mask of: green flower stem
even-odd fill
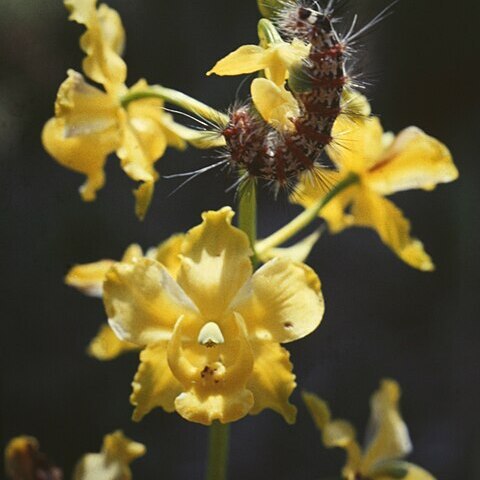
[[[174,105],[178,106],[195,114],[200,117],[213,122],[219,125],[226,125],[228,122],[228,116],[189,96],[181,92],[158,85],[154,85],[145,90],[139,91],[135,91],[128,93],[120,99],[121,105],[125,108],[133,101],[149,98],[159,98]]]
[[[282,244],[306,227],[314,220],[316,219],[320,211],[338,194],[353,184],[357,183],[359,180],[358,174],[351,173],[340,182],[322,198],[317,202],[305,210],[286,225],[268,237],[256,243],[256,251],[259,256],[270,249]]]
[[[254,267],[257,267],[260,263],[256,253],[255,247],[257,239],[257,212],[256,189],[256,181],[247,181],[241,188],[239,195],[239,200],[238,213],[239,217],[238,224],[239,228],[246,233],[250,241],[250,244],[253,252],[252,261]]]
[[[222,424],[215,420],[209,428],[209,443],[208,460],[206,480],[227,480],[227,475],[229,444],[230,424]]]

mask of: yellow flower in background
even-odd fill
[[[132,476],[129,464],[134,460],[144,455],[146,451],[145,446],[139,443],[135,442],[124,436],[122,432],[119,430],[104,437],[103,445],[100,453],[89,453],[82,457],[76,466],[73,475],[73,480],[131,480]],[[38,442],[34,437],[26,436],[21,436],[13,439],[9,442],[5,450],[5,469],[8,478],[12,480],[63,480],[62,471],[51,463],[44,453],[40,451]]]
[[[103,4],[96,8],[96,0],[64,0],[65,5],[71,13],[70,19],[84,25],[87,30],[81,37],[80,44],[86,56],[83,62],[83,71],[90,79],[104,87],[104,91],[88,84],[80,73],[69,69],[68,76],[59,89],[55,106],[55,117],[49,120],[43,129],[42,138],[45,149],[61,164],[75,171],[85,174],[87,179],[80,191],[85,202],[96,199],[96,193],[105,183],[104,165],[109,154],[116,152],[121,161],[122,168],[129,177],[142,184],[135,192],[137,216],[143,218],[149,206],[158,175],[153,165],[164,153],[168,145],[183,149],[186,145],[178,133],[172,117],[163,110],[162,99],[151,98],[138,100],[123,108],[121,102],[121,96],[143,90],[149,85],[142,79],[129,89],[125,85],[127,67],[121,56],[125,40],[125,34],[120,17],[116,11]]]
[[[339,144],[329,148],[328,153],[338,170],[330,175],[331,181],[338,182],[353,174],[357,176],[359,180],[338,194],[320,211],[320,215],[327,221],[331,231],[337,233],[350,226],[372,227],[379,235],[383,242],[393,250],[403,261],[415,268],[425,271],[433,270],[434,266],[430,257],[424,250],[422,243],[410,235],[410,223],[396,206],[384,197],[397,192],[416,188],[432,190],[437,184],[451,182],[459,176],[447,147],[437,140],[415,127],[410,127],[402,131],[395,137],[389,133],[384,133],[378,117],[359,118],[353,122],[341,116],[335,124],[333,136],[339,140]],[[325,195],[325,189],[305,176],[291,199],[307,208],[316,202]],[[368,103],[365,109],[369,110]]]
[[[328,404],[312,393],[303,393],[303,398],[311,414],[316,425],[321,431],[324,445],[328,448],[338,447],[345,449],[347,456],[347,462],[342,471],[343,479],[348,480],[394,480],[398,479],[409,480],[434,480],[434,477],[422,468],[401,460],[411,452],[412,446],[407,427],[402,418],[399,411],[400,388],[396,381],[390,380],[383,380],[378,391],[372,395],[370,404],[371,414],[367,432],[366,446],[363,450],[357,442],[354,428],[348,421],[337,419],[332,419]]]
[[[40,451],[39,442],[33,437],[24,435],[16,437],[10,440],[5,449],[5,472],[9,480],[36,480],[40,479],[57,480],[63,480],[63,474],[61,469],[51,463],[46,455]]]
[[[88,296],[103,297],[103,283],[109,270],[117,262],[113,260],[105,259],[92,263],[77,265],[70,269],[65,278],[65,283],[79,290]],[[105,323],[100,328],[97,334],[90,343],[87,350],[90,355],[100,360],[111,360],[125,352],[139,349],[137,345],[121,340],[115,335],[109,325]],[[149,249],[145,256],[151,258],[163,264],[170,274],[175,278],[180,267],[180,249],[184,238],[183,234],[177,234],[164,241],[157,247]],[[127,248],[121,260],[124,263],[134,263],[144,256],[141,247],[135,244]]]
[[[247,235],[231,225],[233,211],[227,206],[220,210],[203,213],[203,223],[188,232],[181,247],[181,262],[176,278],[159,262],[151,258],[142,258],[133,263],[117,263],[109,270],[104,286],[104,300],[110,324],[119,337],[144,348],[140,356],[141,363],[134,379],[131,401],[136,407],[132,418],[139,420],[156,406],[170,412],[175,411],[188,420],[208,425],[215,420],[225,423],[237,420],[248,414],[256,414],[268,407],[276,411],[292,424],[297,410],[287,401],[296,384],[288,353],[280,344],[297,340],[312,332],[320,323],[324,310],[319,279],[310,267],[281,258],[271,260],[253,274],[250,258],[251,252]]]
[[[129,466],[131,462],[145,454],[146,449],[143,444],[135,442],[124,436],[121,431],[117,431],[104,437],[102,448],[100,453],[90,453],[85,455],[78,463],[75,468],[73,476],[73,480],[131,480],[132,476],[131,471]]]

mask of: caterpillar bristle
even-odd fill
[[[343,132],[337,133],[332,141],[328,146],[331,151],[334,152],[337,157],[343,156],[347,152],[354,152],[354,146],[351,139],[348,139],[347,135],[351,130],[347,130]],[[353,124],[351,129],[355,128]]]
[[[246,186],[250,180],[255,180],[254,178],[249,176],[247,172],[245,172],[240,174],[236,180],[225,190],[225,193],[228,193],[234,190],[235,194],[235,200],[237,201],[239,197],[241,197],[246,191]]]
[[[345,106],[346,107],[342,107],[340,114],[339,112],[339,117],[345,118],[354,124],[357,124],[367,118],[367,115],[363,113],[352,107],[352,108]],[[334,137],[333,141],[334,143],[335,139]]]
[[[163,178],[168,179],[184,177],[188,178],[179,185],[168,195],[169,197],[175,194],[190,182],[196,178],[200,175],[218,167],[224,165],[228,163],[228,159],[223,159],[223,160],[199,169],[189,172],[184,172],[176,174],[171,175],[163,176]]]
[[[337,172],[330,168],[326,168],[325,166],[317,165],[313,170],[308,172],[310,181],[318,187],[320,186],[323,190],[326,193],[334,187],[336,183],[336,179],[333,178],[333,174]]]
[[[305,188],[307,186],[307,191],[310,189],[314,189],[321,196],[325,195],[337,184],[338,180],[336,171],[323,165],[316,164],[314,168],[303,173],[299,179],[294,185],[289,193],[290,197],[296,198],[298,200],[305,200],[306,195]]]
[[[352,45],[360,38],[367,33],[369,33],[375,29],[380,23],[393,14],[393,7],[401,0],[395,0],[386,7],[381,11],[372,19],[359,30],[350,34],[345,40],[348,43]]]

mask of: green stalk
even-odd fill
[[[226,480],[227,478],[228,457],[229,451],[229,444],[230,424],[223,424],[215,420],[209,428],[209,441],[208,460],[206,480]]]
[[[305,210],[290,222],[268,237],[256,243],[256,251],[259,255],[273,248],[286,242],[296,234],[309,225],[312,221],[316,219],[320,211],[338,194],[353,184],[357,183],[359,180],[358,174],[352,173],[347,176],[323,197],[317,202]]]
[[[254,268],[258,266],[260,263],[255,250],[255,246],[257,239],[257,212],[256,189],[256,182],[252,180],[253,181],[247,181],[241,188],[239,194],[238,219],[239,217],[238,224],[239,228],[246,233],[249,239],[251,248],[253,252],[252,261]]]
[[[159,85],[149,86],[146,90],[130,92],[123,96],[120,101],[123,108],[127,108],[131,102],[148,98],[159,98],[174,105],[176,105],[216,124],[225,126],[228,122],[228,116],[189,96],[181,92],[163,87]]]

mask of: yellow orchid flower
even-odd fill
[[[302,62],[308,55],[310,46],[297,39],[293,39],[291,43],[283,41],[271,22],[266,19],[261,19],[258,26],[260,45],[244,45],[217,62],[207,75],[216,74],[221,76],[246,74],[263,71],[266,78],[256,78],[251,85],[251,91],[252,101],[263,119],[279,130],[293,130],[294,126],[291,120],[300,114],[298,103],[292,94],[285,89],[285,82],[288,78],[290,68]]]
[[[33,437],[24,435],[16,437],[9,441],[5,449],[5,470],[7,477],[12,480],[37,480],[43,478],[51,480],[62,480],[63,477],[62,470],[52,464],[44,453],[40,451],[39,442]]]
[[[74,266],[70,269],[65,278],[65,283],[77,289],[88,296],[103,297],[103,283],[109,270],[117,262],[109,259]],[[105,322],[100,328],[97,334],[89,344],[87,351],[90,355],[100,360],[111,360],[126,352],[140,349],[137,345],[119,339],[113,332],[109,325]],[[180,267],[180,249],[185,235],[175,234],[157,246],[148,250],[145,256],[153,259],[163,264],[170,274],[175,278]],[[124,252],[121,262],[126,263],[134,263],[144,256],[140,245],[132,244]]]
[[[402,418],[399,411],[400,388],[396,381],[390,380],[383,380],[378,391],[371,396],[371,413],[366,447],[362,450],[356,439],[355,428],[348,421],[337,419],[332,419],[328,404],[315,395],[304,391],[302,395],[305,403],[322,435],[323,444],[328,448],[339,447],[345,449],[347,456],[347,462],[342,471],[342,475],[345,480],[358,480],[362,479],[375,480],[434,480],[433,476],[420,467],[404,461],[403,458],[411,452],[412,446],[407,427]]]
[[[291,66],[296,64],[308,56],[310,47],[299,40],[295,39],[290,43],[278,39],[277,41],[266,44],[264,46],[252,45],[244,45],[217,62],[212,69],[207,72],[207,75],[215,74],[221,76],[233,76],[257,72],[264,71],[267,79],[271,80],[278,86],[283,86],[288,76],[288,71]]]
[[[96,0],[63,0],[71,13],[70,19],[85,26],[86,30],[80,41],[81,48],[87,54],[83,62],[83,70],[90,79],[104,87],[104,91],[88,84],[80,73],[69,69],[67,78],[59,88],[55,105],[55,116],[46,123],[42,135],[43,144],[48,153],[62,165],[85,175],[87,179],[80,191],[84,201],[94,201],[96,193],[105,183],[104,167],[108,154],[116,152],[121,161],[122,168],[129,177],[142,184],[135,192],[137,216],[143,218],[149,206],[158,175],[153,165],[164,153],[168,145],[184,150],[186,144],[178,134],[172,117],[163,110],[163,100],[156,98],[145,98],[131,103],[124,109],[121,103],[122,96],[144,90],[149,86],[142,79],[129,89],[125,85],[127,67],[121,56],[125,40],[125,34],[120,17],[116,11],[103,4],[96,8]]]
[[[350,226],[370,227],[376,230],[383,242],[388,246],[405,262],[415,268],[425,271],[433,270],[434,266],[430,257],[424,250],[422,243],[410,235],[410,223],[396,206],[383,196],[401,191],[416,188],[432,190],[437,184],[451,182],[459,176],[448,148],[434,138],[429,136],[416,127],[409,127],[395,137],[389,133],[384,133],[378,117],[369,117],[357,119],[353,122],[340,116],[334,127],[333,138],[338,138],[344,147],[329,147],[328,152],[332,160],[338,168],[338,172],[333,172],[329,177],[332,183],[341,181],[352,174],[358,179],[333,198],[319,213],[328,223],[331,231],[336,233]],[[325,195],[325,189],[304,176],[291,200],[308,208]],[[355,102],[366,101],[362,96]],[[367,103],[365,110],[370,110]]]
[[[270,80],[263,78],[256,78],[251,85],[251,97],[256,109],[265,121],[270,124],[279,131],[294,131],[295,127],[293,121],[300,113],[299,105],[292,93],[286,90],[284,86],[278,86]]]
[[[215,420],[225,423],[237,420],[248,414],[256,414],[268,407],[276,411],[292,424],[297,410],[287,401],[296,384],[288,352],[279,345],[296,340],[312,332],[320,323],[324,310],[319,278],[308,266],[281,258],[269,261],[252,275],[248,235],[231,225],[233,211],[226,207],[218,211],[209,211],[202,215],[203,223],[187,232],[181,248],[180,265],[176,278],[159,262],[151,258],[142,258],[134,263],[117,263],[108,271],[104,287],[104,300],[111,327],[121,339],[144,347],[140,357],[141,363],[134,379],[131,402],[136,406],[133,417],[137,421],[157,406],[169,412],[175,411],[188,420],[208,425]]]
[[[135,442],[124,436],[122,432],[119,430],[111,434],[105,436],[101,452],[87,454],[81,458],[75,468],[73,475],[73,480],[131,480],[132,476],[129,464],[134,460],[144,455],[146,451],[145,446],[139,443]],[[10,441],[5,450],[5,467],[8,478],[12,480],[37,480],[41,479],[58,480],[63,480],[62,471],[48,460],[45,454],[40,451],[38,442],[34,437],[26,436],[19,436]]]
[[[85,455],[78,463],[75,468],[73,475],[73,480],[131,480],[132,476],[129,464],[136,459],[144,455],[147,450],[143,444],[135,442],[124,436],[125,435],[119,430],[104,437],[102,448],[100,453],[90,453]]]

